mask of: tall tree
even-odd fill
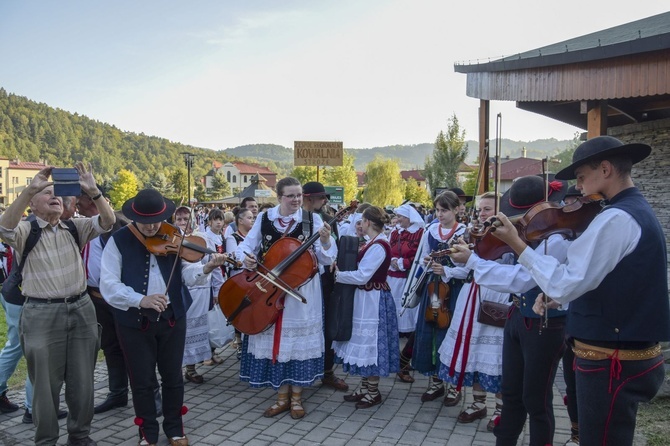
[[[408,178],[405,182],[405,192],[404,196],[405,200],[408,200],[415,203],[419,203],[425,206],[430,207],[432,203],[431,197],[429,193],[425,188],[421,187],[417,181],[413,178]]]
[[[358,191],[358,180],[354,165],[355,157],[345,152],[343,156],[343,165],[341,166],[326,169],[323,178],[324,184],[328,186],[340,186],[344,188],[344,198],[345,204],[349,203],[354,200]]]
[[[173,197],[177,203],[181,203],[186,202],[187,198],[189,185],[188,184],[187,172],[185,168],[175,168],[170,176],[170,180],[173,185],[174,189],[174,193]]]
[[[231,189],[230,185],[222,172],[217,172],[214,176],[212,180],[212,187],[210,191],[210,199],[214,200],[218,200],[231,195]]]
[[[368,165],[366,170],[367,186],[363,194],[365,201],[370,202],[371,204],[383,207],[387,205],[399,205],[403,200],[405,189],[405,185],[400,174],[400,169],[397,161],[385,159],[377,156]]]
[[[311,181],[316,181],[316,166],[297,166],[291,171],[290,176],[291,176],[299,180],[301,184],[304,184]]]
[[[459,185],[457,177],[458,168],[465,159],[468,153],[468,146],[465,140],[465,129],[461,130],[458,119],[454,113],[448,121],[446,132],[440,131],[435,142],[435,148],[433,152],[432,157],[428,157],[425,164],[424,175],[431,189],[438,187],[455,187]]]
[[[110,191],[109,192],[110,201],[115,209],[120,209],[124,202],[137,194],[139,187],[139,182],[134,173],[126,169],[121,169],[118,173],[116,179],[112,182]]]
[[[149,183],[149,187],[155,189],[161,193],[164,197],[168,197],[174,195],[174,185],[170,182],[165,174],[161,172],[152,177]]]

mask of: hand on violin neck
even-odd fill
[[[204,265],[203,270],[203,274],[208,274],[218,267],[222,265],[228,261],[228,256],[225,254],[216,253],[210,255],[209,261]]]
[[[439,276],[443,276],[445,273],[444,266],[437,262],[433,262],[432,267],[431,265],[432,273]]]
[[[331,229],[330,226],[326,223],[324,221],[324,224],[322,228],[320,228],[319,232],[321,245],[325,248],[330,247],[331,238],[330,240],[331,233]]]
[[[495,227],[495,231],[490,231],[494,236],[507,244],[514,250],[517,255],[520,255],[527,246],[527,245],[519,236],[516,228],[509,219],[509,218],[502,213],[499,213],[495,216],[500,223],[500,225]]]
[[[450,249],[449,257],[456,263],[463,264],[467,263],[471,255],[471,251],[469,246],[462,237],[458,239],[458,243],[453,244]]]

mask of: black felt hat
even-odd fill
[[[523,214],[535,205],[545,200],[545,187],[548,187],[548,200],[554,202],[558,202],[562,201],[566,194],[568,189],[568,184],[564,181],[555,180],[554,175],[550,173],[549,178],[549,185],[545,186],[545,180],[540,176],[533,175],[521,177],[515,180],[510,189],[505,192],[501,198],[500,203],[500,211],[508,217]]]
[[[570,180],[576,178],[575,169],[584,164],[593,160],[606,159],[610,157],[621,155],[630,158],[633,164],[640,162],[648,156],[651,152],[651,147],[642,143],[625,144],[616,138],[608,136],[599,136],[588,140],[577,147],[573,155],[572,164],[563,169],[556,174],[556,178],[563,180]]]
[[[318,196],[324,196],[330,199],[330,194],[326,193],[325,188],[320,182],[306,182],[302,188],[303,192],[303,196],[307,197]]]
[[[573,185],[569,187],[566,194],[564,198],[571,197],[580,197],[584,194],[581,193],[581,191],[577,190],[575,185]]]
[[[123,204],[122,209],[123,215],[135,222],[146,224],[161,222],[165,220],[169,217],[174,214],[176,205],[170,200],[165,198],[155,189],[145,189],[138,192],[136,196],[128,200]]]
[[[455,187],[448,189],[448,190],[455,193],[459,198],[459,199],[463,199],[466,203],[470,202],[474,199],[472,195],[466,195],[464,191],[460,188],[456,187]]]

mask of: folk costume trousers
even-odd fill
[[[663,355],[645,360],[622,361],[614,359],[596,361],[579,358],[575,358],[578,412],[580,431],[580,444],[586,445],[629,446],[633,441],[638,406],[640,402],[648,402],[653,398],[661,386],[665,377]]]
[[[514,306],[504,328],[502,389],[503,408],[499,424],[494,429],[497,446],[516,445],[528,415],[530,423],[530,446],[545,446],[553,443],[555,426],[553,408],[553,384],[558,364],[562,357],[565,346],[564,337],[565,316],[549,318],[547,328],[541,328],[542,322],[541,318],[528,318],[523,316],[518,309]]]
[[[156,373],[156,367],[161,377],[163,421],[163,429],[168,438],[183,436],[182,411],[184,392],[184,385],[181,368],[185,342],[186,328],[186,317],[174,320],[171,308],[167,308],[158,321],[144,317],[142,329],[133,328],[117,324],[117,334],[124,353],[129,374],[136,420],[140,430],[140,435],[150,443],[157,443],[159,434],[159,429],[154,391],[158,384]]]

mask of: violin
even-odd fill
[[[308,301],[294,290],[303,285],[315,275],[318,270],[318,264],[314,253],[309,249],[320,236],[316,231],[311,237],[303,242],[293,237],[282,237],[273,244],[264,255],[262,263],[258,263],[258,269],[254,271],[244,271],[227,279],[220,290],[218,296],[220,308],[230,324],[243,333],[250,335],[261,333],[273,326],[284,306],[284,299],[287,294],[305,303]],[[352,201],[350,205],[342,209],[327,222],[330,226],[344,213],[359,206],[357,201]]]
[[[449,327],[451,317],[448,306],[449,302],[451,290],[448,284],[442,281],[440,276],[435,273],[427,285],[427,293],[430,298],[430,301],[426,308],[424,317],[427,322],[436,323],[440,329],[445,329]],[[441,251],[430,253],[431,259],[430,266],[434,262],[438,262],[446,255],[448,250]],[[428,264],[426,269],[428,271]]]
[[[166,222],[162,222],[158,231],[153,237],[142,237],[141,240],[150,253],[157,256],[165,256],[174,254],[178,254],[184,260],[192,263],[202,260],[205,254],[214,254],[217,252],[208,248],[205,238],[195,235],[188,235],[184,236],[183,244],[181,241],[182,235],[180,229]],[[230,256],[226,256],[226,262],[230,263],[237,268],[241,268],[242,264]],[[134,226],[130,224],[131,230],[137,230]]]

